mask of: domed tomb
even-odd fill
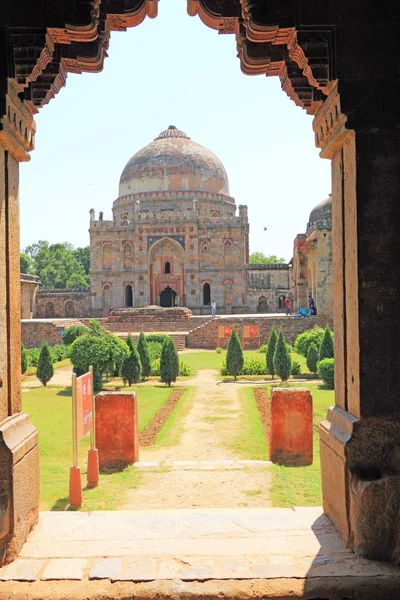
[[[207,192],[214,194],[221,194],[229,196],[229,184],[226,172],[221,162],[211,151],[190,139],[185,133],[173,126],[169,126],[167,130],[161,132],[155,140],[139,151],[128,161],[121,175],[119,186],[119,197],[149,192],[172,192],[176,191]]]
[[[309,217],[309,221],[307,225],[307,236],[311,229],[332,229],[332,201],[331,194],[329,194],[328,198],[327,198],[315,206],[311,212]]]

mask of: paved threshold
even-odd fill
[[[373,598],[385,599],[400,598],[400,568],[385,564],[358,558],[345,548],[340,538],[320,508],[256,509],[210,509],[96,512],[42,512],[38,525],[30,535],[17,560],[0,570],[0,598],[26,599],[91,598],[152,598],[156,595],[160,598],[220,598],[222,593],[227,598],[317,598],[327,600]]]
[[[235,470],[256,469],[258,468],[263,469],[269,467],[273,463],[270,461],[252,460],[217,460],[181,461],[165,460],[163,461],[140,461],[135,463],[134,467],[140,470],[147,471],[163,469],[174,471],[191,470],[195,471],[224,470]]]

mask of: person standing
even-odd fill
[[[316,309],[315,302],[310,293],[308,299],[308,303],[309,311],[310,315],[315,315],[317,314]]]
[[[212,312],[212,316],[215,316],[216,314],[216,304],[215,300],[212,300],[211,305]]]
[[[284,305],[287,317],[288,316],[292,314],[290,302],[290,298],[287,296],[284,301]]]

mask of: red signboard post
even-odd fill
[[[99,475],[99,470],[98,453],[95,447],[95,442],[93,384],[93,376],[92,367],[90,367],[90,371],[82,376],[78,377],[74,374],[72,376],[72,409],[73,441],[73,465],[70,471],[69,500],[71,506],[77,507],[82,504],[82,491],[80,467],[78,465],[78,443],[89,431],[91,435],[91,442],[88,456],[87,483],[88,487],[94,487],[98,485]]]

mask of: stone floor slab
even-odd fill
[[[75,558],[52,558],[47,565],[41,578],[43,580],[82,580],[84,572],[89,560]]]
[[[93,565],[90,571],[89,575],[89,579],[110,579],[112,580],[119,577],[121,575],[122,563],[122,559],[118,557],[119,558],[104,558],[97,560]]]
[[[5,581],[11,580],[31,582],[35,581],[40,571],[45,564],[45,560],[31,559],[20,559],[20,558],[0,570],[0,580]]]

